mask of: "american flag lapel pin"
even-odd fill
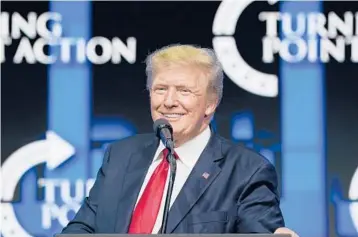
[[[203,178],[208,179],[210,175],[210,174],[206,172],[205,171],[202,175]]]

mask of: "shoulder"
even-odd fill
[[[227,173],[233,175],[230,177],[235,177],[241,180],[245,180],[245,183],[249,184],[249,183],[262,181],[267,183],[271,183],[273,187],[277,187],[277,174],[275,166],[266,158],[258,152],[250,148],[233,142],[229,140],[219,136],[216,138],[219,139],[222,145],[221,144],[223,158],[222,161],[222,169]]]
[[[124,138],[108,144],[105,149],[102,161],[102,170],[110,169],[110,167],[118,168],[118,162],[127,162],[129,157],[134,153],[141,150],[149,144],[153,144],[157,140],[153,132],[152,134],[148,133],[149,134],[138,134]]]
[[[242,167],[250,168],[251,169],[256,170],[260,168],[268,168],[272,169],[273,167],[272,163],[268,159],[258,152],[250,148],[240,144],[238,144],[223,137],[215,133],[216,138],[220,141],[221,145],[222,153],[226,161],[233,164],[239,165]]]
[[[122,160],[129,156],[133,153],[142,149],[150,144],[152,144],[157,140],[156,136],[152,133],[148,133],[144,134],[137,134],[115,141],[108,144],[105,150],[104,160],[107,160],[107,162],[115,160]]]
[[[153,142],[156,138],[154,134],[152,133],[146,133],[142,134],[136,134],[122,139],[111,143],[108,145],[108,149],[109,149],[111,153],[114,152],[121,150],[122,153],[123,151],[124,150],[137,150],[141,148],[142,147],[144,147],[149,143]]]

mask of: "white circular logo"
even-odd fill
[[[219,59],[223,66],[224,71],[231,80],[240,87],[251,93],[261,96],[268,97],[276,97],[278,94],[278,77],[274,74],[270,74],[259,71],[253,68],[243,59],[238,50],[235,40],[233,36],[235,32],[237,22],[240,16],[247,6],[256,0],[223,0],[216,13],[213,24],[213,33],[215,36],[213,39],[213,47]],[[270,5],[276,3],[278,0],[269,1]]]
[[[53,131],[47,131],[46,135],[46,139],[32,142],[18,149],[8,157],[1,167],[1,173],[3,177],[6,177],[6,183],[3,184],[0,196],[1,202],[2,215],[1,215],[3,227],[1,230],[1,235],[5,237],[14,237],[18,236],[25,237],[32,237],[21,225],[18,221],[15,211],[11,202],[14,196],[16,187],[23,175],[30,169],[41,163],[46,163],[47,169],[52,170],[57,167],[75,154],[75,148],[69,143]]]

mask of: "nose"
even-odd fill
[[[168,89],[164,99],[164,103],[165,107],[169,108],[177,106],[178,102],[177,99],[176,90],[173,88],[169,89]]]

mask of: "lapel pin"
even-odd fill
[[[206,179],[208,179],[210,175],[209,173],[205,172],[202,174],[202,178],[203,177]]]

